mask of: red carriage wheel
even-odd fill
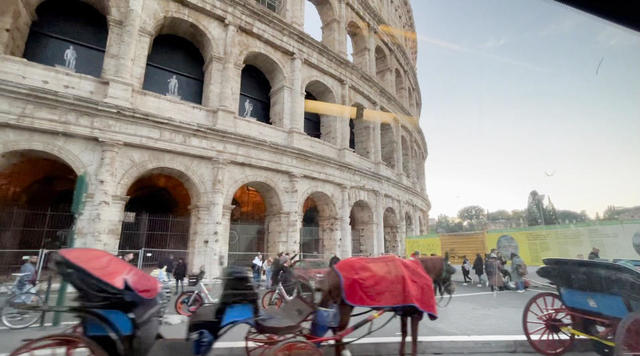
[[[203,305],[203,300],[199,293],[193,296],[194,292],[192,291],[188,291],[180,294],[176,299],[175,305],[175,309],[178,314],[186,316],[190,316]]]
[[[29,341],[12,352],[9,356],[26,355],[34,353],[38,354],[42,351],[47,349],[53,352],[64,352],[66,356],[77,355],[104,356],[109,356],[100,346],[93,341],[81,335],[71,334],[54,334]]]
[[[620,323],[617,328],[615,336],[615,356],[623,356],[640,355],[640,312],[634,312],[627,315]]]
[[[524,308],[523,317],[523,330],[531,346],[538,352],[545,355],[559,355],[567,351],[574,341],[574,335],[562,328],[567,327],[571,327],[573,320],[571,315],[560,299],[558,295],[554,293],[547,292],[540,293],[532,297]]]
[[[274,307],[275,309],[279,309],[282,303],[282,297],[273,290],[270,290],[265,293],[262,298],[261,302],[264,309],[269,309],[267,308]]]
[[[289,341],[284,341],[274,346],[269,348],[266,353],[266,356],[321,356],[322,352],[318,348],[317,346],[307,341],[299,340],[287,340]]]

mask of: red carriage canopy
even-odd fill
[[[71,248],[59,250],[59,255],[74,265],[82,269],[96,278],[118,289],[123,290],[126,284],[142,298],[150,299],[156,297],[161,287],[160,283],[156,279],[121,259],[105,251],[91,248]]]
[[[380,308],[409,306],[413,306],[435,318],[437,317],[436,303],[432,279],[425,271],[419,261],[411,260],[404,260],[398,257],[390,255],[372,258],[366,257],[349,258],[341,261],[334,266],[340,277],[344,300],[350,305],[360,307]]]

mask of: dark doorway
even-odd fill
[[[321,121],[320,115],[315,113],[305,112],[304,115],[304,132],[308,135],[312,137],[320,139],[321,137]],[[312,100],[316,101],[318,99],[312,94],[306,91],[305,98],[307,100]]]
[[[257,121],[270,124],[270,96],[271,86],[265,75],[257,68],[251,65],[245,65],[241,74],[241,82],[238,115],[244,117],[256,119]]]

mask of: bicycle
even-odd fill
[[[261,300],[262,307],[265,309],[272,307],[279,309],[283,302],[289,302],[294,299],[299,295],[306,301],[314,305],[314,291],[312,287],[305,283],[299,281],[295,281],[291,283],[296,285],[295,286],[290,296],[281,282],[280,281],[275,289],[267,291],[263,296]]]
[[[204,304],[211,304],[217,302],[209,293],[206,287],[202,281],[199,281],[197,285],[195,290],[187,291],[182,292],[177,298],[175,304],[175,309],[178,314],[186,316],[190,316]]]
[[[9,287],[10,293],[9,297],[4,302],[0,311],[0,319],[4,325],[11,329],[21,329],[29,327],[40,320],[42,313],[34,308],[40,307],[44,305],[42,298],[38,294],[33,291],[36,286],[36,284],[22,290],[17,289],[20,278],[31,273],[13,273],[12,276],[16,277],[15,283]]]

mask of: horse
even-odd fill
[[[333,267],[327,274],[327,284],[319,305],[321,307],[327,308],[332,304],[338,305],[340,319],[337,327],[331,329],[335,335],[348,327],[352,311],[354,307],[346,303],[343,297],[342,288],[339,275]],[[414,258],[419,261],[425,271],[431,278],[434,284],[434,292],[446,293],[450,295],[454,293],[455,287],[451,281],[451,276],[455,273],[456,269],[448,263],[448,254],[444,257],[440,256],[420,257]],[[406,306],[392,309],[401,317],[401,324],[402,340],[400,346],[399,354],[404,355],[407,332],[407,322],[410,317],[411,320],[412,346],[412,356],[417,355],[417,347],[418,325],[423,316],[423,312],[415,307],[411,306]],[[335,345],[335,355],[339,356],[343,355],[344,345],[338,341]],[[349,355],[348,350],[345,354]]]

